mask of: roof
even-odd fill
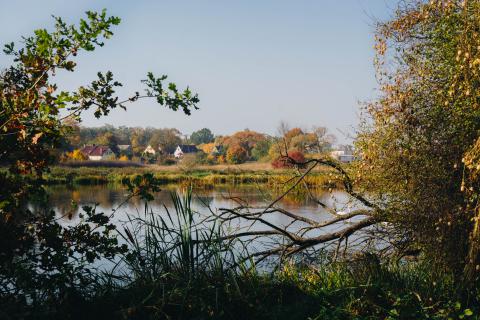
[[[83,148],[82,148],[81,152],[88,156],[103,156],[106,152],[111,151],[109,147],[107,146],[99,146],[94,145],[90,146],[86,146]]]
[[[148,145],[143,152],[146,153],[155,153],[155,149],[150,145]]]
[[[122,145],[119,144],[117,147],[119,148],[117,149],[124,151],[122,150],[126,150],[132,147],[131,146],[131,145],[128,144]]]
[[[196,146],[194,145],[178,145],[177,149],[178,148],[180,148],[180,150],[184,153],[191,153],[198,152],[198,150]]]

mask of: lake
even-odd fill
[[[97,204],[97,212],[110,213],[119,206],[111,220],[122,230],[124,225],[129,223],[129,218],[143,217],[145,210],[145,202],[135,198],[125,202],[129,192],[121,185],[103,185],[73,186],[57,185],[48,187],[50,207],[54,208],[59,220],[62,225],[75,225],[79,220],[79,214],[82,206]],[[210,189],[198,188],[193,190],[192,208],[196,213],[194,218],[198,221],[213,216],[212,212],[217,214],[220,208],[233,208],[245,203],[258,208],[266,207],[281,194],[281,190],[274,190],[265,186],[245,185],[220,185]],[[332,215],[327,212],[315,201],[307,196],[307,192],[297,193],[290,194],[276,203],[276,207],[282,208],[300,216],[314,220],[321,223],[331,219]],[[155,199],[148,203],[148,211],[166,218],[166,210],[175,213],[171,195],[173,191],[182,195],[186,191],[185,187],[174,185],[165,185],[160,192],[155,194]],[[319,189],[312,191],[316,198],[326,204],[344,212],[351,211],[347,195],[340,191],[331,191]],[[287,227],[294,232],[307,225],[298,221],[292,224],[291,218],[278,213],[271,213],[264,216],[265,220],[278,226]],[[230,222],[227,229],[231,231],[262,230],[270,229],[269,227],[258,223],[253,224],[249,221],[236,219]],[[352,220],[331,225],[325,228],[312,230],[305,235],[316,236],[344,227],[346,223],[355,222],[362,217],[357,217]],[[77,203],[78,206],[71,205]]]

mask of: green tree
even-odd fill
[[[269,151],[272,144],[272,140],[270,139],[266,139],[261,141],[260,141],[253,147],[251,152],[252,156],[252,159],[257,160],[257,161],[268,156]]]
[[[76,68],[75,57],[83,51],[93,51],[113,35],[111,28],[121,21],[116,17],[109,17],[104,12],[88,12],[78,25],[67,25],[61,18],[55,17],[55,27],[52,32],[42,29],[36,30],[33,36],[23,38],[23,47],[17,50],[12,42],[6,45],[4,52],[13,58],[14,63],[0,74],[0,162],[8,166],[7,171],[0,172],[0,232],[2,239],[0,250],[0,301],[4,307],[11,301],[31,301],[38,303],[46,299],[57,301],[78,289],[89,285],[90,272],[87,265],[102,256],[109,258],[124,250],[112,233],[115,228],[104,214],[95,212],[94,208],[84,207],[83,224],[72,227],[63,227],[58,224],[53,211],[30,211],[25,203],[44,200],[46,196],[42,186],[43,176],[54,159],[50,155],[52,149],[60,147],[68,124],[62,121],[68,118],[79,121],[83,111],[93,108],[96,118],[106,115],[116,107],[125,108],[126,104],[144,98],[154,98],[159,104],[174,110],[182,109],[187,115],[197,108],[198,97],[189,90],[179,91],[174,83],[164,84],[166,76],[156,77],[150,72],[143,82],[147,87],[143,96],[138,92],[125,99],[118,98],[114,91],[122,84],[114,80],[111,72],[97,74],[97,79],[73,92],[59,91],[53,81],[59,70],[74,72]]]
[[[115,136],[113,132],[109,131],[108,131],[99,136],[94,139],[94,144],[98,145],[102,145],[110,147],[111,150],[117,155],[119,154],[118,143],[117,137]]]
[[[214,136],[210,129],[206,128],[204,128],[199,130],[192,133],[190,137],[191,144],[192,143],[196,145],[213,142],[214,140]]]

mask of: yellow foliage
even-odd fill
[[[221,156],[218,156],[217,162],[220,164],[225,164],[226,162],[225,156],[223,155],[219,155]]]
[[[282,153],[283,153],[284,155],[285,151],[283,147],[280,143],[273,143],[270,148],[268,154],[268,155],[271,160],[279,158]]]
[[[86,155],[81,152],[81,150],[77,149],[76,149],[71,152],[67,153],[67,157],[73,160],[77,160],[81,161],[89,159],[88,158]]]
[[[128,157],[125,155],[121,155],[123,156],[120,156],[118,160],[121,161],[129,161]]]
[[[204,143],[206,144],[201,144],[196,147],[198,148],[204,152],[204,153],[209,154],[210,154],[215,146],[215,143]]]

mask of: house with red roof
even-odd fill
[[[88,157],[89,160],[97,161],[102,160],[112,160],[115,158],[115,154],[113,152],[110,148],[111,147],[105,146],[92,145],[90,146],[85,146],[85,147],[81,149],[81,152]]]

